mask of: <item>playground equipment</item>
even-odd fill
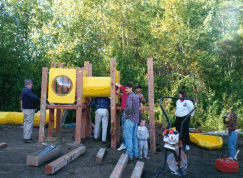
[[[158,177],[161,172],[166,166],[166,160],[168,164],[170,169],[171,169],[173,174],[180,175],[184,178],[185,172],[186,174],[187,162],[187,158],[185,154],[181,149],[182,149],[182,135],[183,125],[184,123],[196,108],[197,104],[195,100],[190,98],[170,97],[165,96],[167,97],[161,97],[159,101],[159,104],[168,123],[167,128],[163,133],[165,145],[164,146],[166,151],[165,152],[164,166],[162,167],[155,177],[155,178]],[[191,112],[185,117],[181,124],[181,126],[180,133],[171,129],[170,120],[161,104],[161,100],[165,98],[176,99],[190,100],[195,102],[195,106]],[[168,156],[168,160],[167,157],[167,151],[171,151],[172,153]],[[178,139],[179,136],[179,141]]]
[[[204,148],[211,149],[218,149],[222,147],[223,143],[223,141],[221,137],[208,135],[203,135],[190,133],[189,136],[190,134],[190,141]]]
[[[0,112],[0,124],[10,124],[23,125],[23,118],[24,116],[22,112]],[[33,126],[39,126],[40,122],[40,112],[36,112],[34,118],[34,122]],[[49,122],[49,110],[47,110],[46,113],[46,124],[50,123]],[[56,121],[56,113],[54,116],[54,121]],[[54,124],[54,128],[56,128],[56,124]]]
[[[82,138],[89,136],[91,127],[91,120],[90,122],[91,112],[90,107],[86,104],[91,101],[91,97],[111,97],[111,148],[116,149],[116,145],[120,142],[120,112],[121,108],[118,101],[118,96],[116,96],[116,89],[115,84],[120,82],[120,72],[116,70],[116,65],[115,58],[111,58],[110,64],[111,66],[110,73],[110,77],[92,77],[92,65],[87,61],[84,62],[84,68],[76,67],[76,71],[73,67],[69,69],[66,66],[63,70],[63,65],[59,64],[57,70],[55,61],[51,61],[51,68],[49,71],[49,84],[48,81],[48,68],[42,68],[41,107],[40,121],[39,134],[39,141],[45,141],[44,128],[46,117],[46,109],[50,109],[49,117],[48,137],[53,137],[54,113],[54,109],[57,109],[56,117],[56,133],[60,134],[60,120],[61,116],[60,109],[76,109],[76,130],[75,143],[80,144]],[[151,141],[150,146],[151,150],[156,151],[155,136],[154,109],[154,95],[153,72],[153,58],[148,58],[148,75],[149,107],[141,107],[140,110],[149,110],[150,122],[150,139]],[[49,102],[54,104],[47,104],[47,97]]]

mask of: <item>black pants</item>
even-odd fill
[[[183,125],[182,136],[182,140],[184,140],[184,143],[187,145],[189,145],[190,141],[189,130],[189,125],[191,116],[189,116],[186,121],[185,121]],[[175,121],[176,129],[180,134],[181,121],[182,122],[186,116],[182,117],[176,117],[176,123]]]

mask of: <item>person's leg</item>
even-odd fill
[[[61,126],[63,126],[65,124],[66,118],[68,114],[68,109],[64,109],[63,112],[61,120]]]
[[[144,156],[147,157],[148,157],[148,144],[147,140],[145,141],[143,141],[144,149]]]
[[[25,109],[23,110],[24,114],[24,122],[23,120],[24,126],[24,139],[30,139],[32,134],[34,119],[35,110],[33,109]]]
[[[125,111],[123,111],[122,116],[122,125],[123,135],[122,144],[125,144],[125,140],[124,129],[124,123],[125,115]]]
[[[97,139],[98,138],[100,125],[101,120],[101,116],[99,112],[99,109],[97,109],[95,113],[95,125],[94,134],[94,138]]]
[[[137,134],[137,130],[138,124],[136,124],[138,123],[134,124],[133,129],[133,135],[132,133],[133,137],[132,135],[133,139],[133,152],[135,157],[138,157],[139,155],[138,144],[138,140],[136,134]]]
[[[234,159],[236,152],[236,148],[237,136],[236,132],[231,132],[228,139],[228,146],[230,154],[230,156],[233,160]]]
[[[176,122],[175,123],[176,129],[179,133],[180,135],[180,129],[181,121],[181,117],[176,117]]]
[[[138,143],[139,153],[139,157],[142,158],[142,157],[143,153],[142,155],[143,149],[143,141],[138,139]]]
[[[190,115],[184,123],[183,126],[183,135],[182,135],[185,140],[185,144],[188,145],[190,144],[190,140],[189,129],[190,117]]]
[[[105,142],[106,140],[107,132],[108,122],[108,118],[109,114],[108,116],[108,110],[107,109],[103,109],[104,114],[101,116],[103,116],[102,119],[102,141]]]
[[[124,127],[125,135],[126,151],[126,152],[129,156],[130,159],[134,158],[133,157],[133,130],[134,124],[130,119],[126,119]]]

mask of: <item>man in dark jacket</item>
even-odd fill
[[[23,122],[24,128],[23,136],[24,142],[29,143],[30,143],[34,142],[31,137],[33,128],[34,118],[35,111],[37,103],[41,102],[39,101],[41,100],[37,97],[35,95],[31,89],[32,89],[33,83],[30,79],[26,79],[24,85],[25,83],[25,86],[22,91],[21,96],[21,101],[22,99],[21,106],[21,110],[22,110],[24,114],[24,118]]]

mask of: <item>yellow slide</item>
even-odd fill
[[[218,149],[222,147],[223,143],[223,141],[221,137],[208,135],[202,135],[198,134],[190,133],[190,141],[204,148],[211,149]]]
[[[200,146],[207,149],[218,149],[222,147],[223,143],[223,141],[221,137],[208,135],[203,135],[199,134],[189,133],[190,137],[190,141],[198,145],[199,146]],[[171,129],[176,130],[176,128],[174,127]]]
[[[0,124],[10,124],[23,125],[23,113],[21,112],[0,112]],[[35,112],[34,122],[34,126],[39,126],[40,120],[40,112],[36,113]],[[50,123],[49,122],[49,110],[46,110],[46,124]],[[55,115],[54,113],[54,128],[56,128],[56,111],[54,111]]]

